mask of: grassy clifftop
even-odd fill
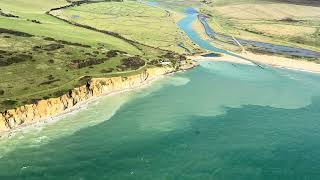
[[[136,24],[141,22],[127,15],[126,11],[132,12],[137,11],[141,13],[142,9],[135,9],[141,6],[131,2],[125,3],[105,2],[97,4],[88,4],[63,11],[50,12],[60,17],[55,17],[47,12],[51,9],[68,5],[72,1],[56,0],[1,0],[0,5],[0,99],[0,111],[35,102],[39,100],[59,96],[76,86],[84,84],[91,78],[95,77],[122,76],[138,73],[146,68],[159,65],[159,60],[164,59],[177,61],[180,57],[174,52],[151,46],[148,42],[135,37],[143,37],[143,34],[137,36],[138,31],[131,31]],[[62,13],[72,12],[72,16],[77,16],[74,12],[80,12],[81,21],[83,16],[85,20],[78,23],[84,23],[85,27],[75,25],[62,18]],[[158,41],[159,45],[163,42],[168,44],[177,40],[166,34],[157,36],[158,30],[155,34],[152,28],[147,32],[156,36],[153,42]],[[126,21],[122,27],[119,22],[104,19],[103,12],[119,11],[123,12],[117,15],[120,19]],[[147,15],[149,20],[161,17],[167,18],[167,14],[153,9]],[[139,27],[141,31],[148,30],[149,23],[143,23]],[[160,27],[169,19],[164,19],[158,23],[152,22],[154,26]],[[169,27],[172,33],[177,33],[172,24],[174,22],[168,21]],[[126,38],[126,27],[132,34],[132,40]],[[128,23],[131,18],[134,25],[131,29]],[[100,11],[92,11],[96,6],[100,7]],[[183,38],[183,34],[179,34],[179,38]],[[102,18],[96,21],[97,16]],[[99,28],[109,33],[102,32]],[[150,38],[149,34],[144,36]],[[179,49],[169,48],[179,51]],[[96,24],[102,24],[102,27]]]

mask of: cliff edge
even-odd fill
[[[101,95],[113,93],[138,87],[162,75],[170,73],[175,72],[175,69],[170,67],[159,67],[157,68],[150,68],[146,70],[139,74],[126,77],[95,78],[91,79],[87,84],[73,89],[68,92],[60,97],[41,100],[34,104],[30,104],[8,110],[4,112],[0,113],[0,134],[3,133],[9,132],[20,127],[22,127],[42,121],[44,121],[49,118],[63,113],[71,109],[80,103],[88,100],[93,97],[96,97]]]

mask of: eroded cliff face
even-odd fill
[[[89,82],[87,84],[69,91],[68,93],[60,97],[56,98],[52,98],[45,100],[41,100],[34,104],[25,105],[14,109],[8,110],[0,114],[0,132],[8,132],[19,127],[38,122],[53,116],[60,114],[69,110],[81,102],[83,102],[89,99],[103,94],[107,94],[133,88],[140,86],[160,75],[168,74],[169,73],[174,72],[174,69],[169,67],[163,67],[161,68],[151,68],[146,70],[139,74],[126,77],[97,78],[94,78]]]

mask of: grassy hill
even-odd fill
[[[126,11],[139,12],[146,10],[148,17],[146,21],[161,17],[165,18],[160,23],[152,22],[155,27],[162,26],[167,19],[167,14],[161,10],[157,10],[133,3],[109,2],[94,4],[87,4],[69,9],[62,13],[71,13],[75,17],[79,12],[80,20],[87,26],[77,26],[67,21],[61,20],[48,12],[52,9],[67,6],[72,1],[56,0],[1,0],[0,5],[0,99],[0,111],[2,111],[25,104],[33,103],[41,99],[59,96],[76,86],[84,84],[92,77],[125,76],[136,73],[150,66],[158,65],[159,59],[166,58],[173,61],[178,57],[177,53],[149,45],[163,44],[163,48],[173,42],[178,43],[184,38],[173,25],[173,20],[169,21],[167,26],[169,33],[162,35],[158,32],[154,33],[152,27],[148,32],[147,39],[154,35],[155,44],[143,38],[144,34],[138,35],[136,30],[132,31],[132,36],[126,37],[125,28],[131,29],[126,21],[122,27],[119,22],[100,19],[96,22],[95,18],[105,18],[102,7],[106,8],[105,12],[113,18],[110,13],[121,13],[117,16],[122,20],[133,18],[127,16]],[[139,27],[141,31],[148,31],[148,21]],[[137,16],[132,23],[134,27],[143,20]],[[171,49],[183,52],[177,46]],[[174,35],[179,34],[178,39],[169,37]],[[91,11],[99,6],[99,11]],[[107,31],[99,31],[98,27]],[[133,10],[142,7],[142,9]]]
[[[181,31],[177,26],[175,17],[169,11],[159,8],[132,1],[127,1],[125,2],[106,2],[86,4],[52,12],[56,16],[67,20],[73,22],[90,26],[99,29],[115,32],[120,34],[126,38],[143,43],[144,44],[164,49],[173,50],[184,54],[184,49],[178,46],[182,44],[187,48],[191,50],[193,48],[190,41]]]

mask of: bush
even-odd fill
[[[0,50],[0,54],[6,54],[7,52],[8,51]]]
[[[155,59],[148,62],[149,65],[156,65],[160,64],[159,61],[160,60]]]
[[[167,53],[159,57],[171,59],[176,58],[177,54],[173,52],[167,52]]]
[[[51,80],[55,79],[53,75],[49,75],[48,77],[47,75],[48,80]]]
[[[42,39],[49,41],[57,41],[53,38],[49,37],[45,37]]]
[[[285,22],[294,23],[299,22],[299,20],[296,20],[292,18],[288,17],[284,18],[279,20]]]
[[[62,40],[57,40],[53,38],[49,37],[44,37],[43,39],[48,41],[52,41],[57,43],[60,44],[69,45],[81,47],[88,48],[92,47],[91,46],[78,43],[71,42]]]
[[[20,17],[9,13],[7,13],[2,12],[2,10],[0,9],[0,16],[9,17],[15,18],[19,18]]]
[[[64,48],[64,45],[62,44],[48,44],[50,45],[45,45],[41,47],[43,50],[49,51],[53,51],[59,49]]]
[[[18,55],[11,57],[10,57],[7,59],[0,59],[0,66],[6,66],[16,63],[25,62],[23,61],[31,60],[32,58],[32,56],[31,55],[19,54]]]
[[[51,80],[40,83],[39,85],[49,85],[55,82],[60,81],[60,79],[54,79],[56,80]]]
[[[145,61],[138,56],[133,56],[135,57],[131,57],[123,59],[122,60],[122,64],[121,66],[133,69],[137,69],[145,65]]]
[[[4,90],[0,90],[0,95],[4,95],[5,91]]]
[[[37,20],[31,20],[31,22],[39,24],[41,24],[41,22]]]
[[[26,33],[18,31],[11,30],[3,28],[0,28],[0,34],[4,33],[9,34],[16,35],[14,36],[29,37],[33,37],[33,35]]]
[[[90,76],[85,76],[81,78],[80,78],[78,82],[78,85],[83,85],[89,82],[91,82],[89,81],[93,78]]]
[[[59,97],[64,95],[68,93],[67,92],[70,90],[61,90],[57,91],[53,93],[52,94],[53,97]]]
[[[2,100],[2,104],[6,106],[12,106],[18,103],[16,102],[18,101],[8,99],[3,101]]]
[[[79,69],[90,66],[104,63],[105,59],[91,59],[87,60],[74,60],[69,64],[67,65],[71,68],[75,68]]]
[[[111,50],[107,52],[106,56],[109,58],[116,57],[118,54],[119,53],[115,50]]]

